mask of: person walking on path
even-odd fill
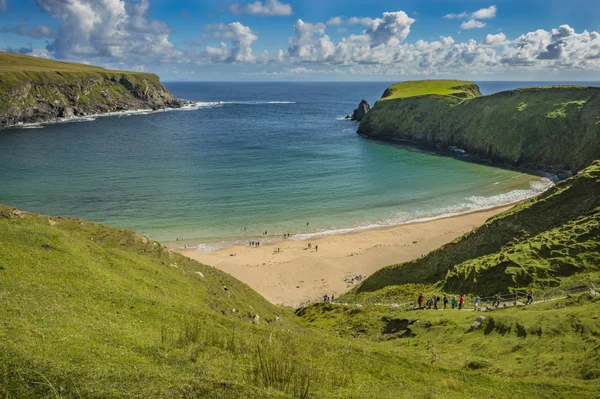
[[[459,305],[458,309],[461,310],[462,310],[462,307],[463,309],[465,299],[463,294],[461,294],[459,298]]]
[[[440,298],[437,294],[433,296],[433,301],[434,309],[437,310],[438,310],[438,305],[437,307],[438,302],[440,299]]]
[[[480,298],[481,297],[477,296],[474,301],[474,310],[477,311],[479,310]]]
[[[433,303],[433,299],[431,298],[429,298],[426,303],[427,309],[431,309]]]
[[[525,304],[526,305],[532,304],[533,302],[533,292],[534,291],[530,290],[527,295],[527,300]]]
[[[455,309],[457,305],[457,301],[456,296],[453,296],[451,303],[452,310],[453,309]]]
[[[421,294],[418,297],[418,306],[419,308],[422,307],[423,301],[424,301],[424,297],[423,293],[419,293]]]
[[[500,304],[501,303],[500,299],[500,295],[499,293],[495,295],[493,305],[492,303],[492,307],[497,308]]]
[[[446,294],[444,294],[443,301],[443,308],[446,309],[447,309],[447,306],[449,302],[449,299]]]

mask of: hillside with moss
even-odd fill
[[[34,123],[51,121],[61,118],[77,117],[119,111],[139,109],[156,109],[181,106],[181,102],[173,97],[161,84],[158,76],[150,73],[129,72],[109,70],[94,66],[43,59],[22,55],[0,52],[0,128],[23,123]]]
[[[588,279],[592,276],[600,276],[600,160],[596,162],[573,177],[559,183],[538,197],[526,201],[505,212],[490,219],[483,225],[419,259],[381,269],[369,277],[352,295],[365,296],[382,295],[381,290],[389,290],[394,286],[409,284],[432,284],[446,292],[485,295],[534,288],[545,288]]]
[[[557,378],[564,366],[556,368],[549,374],[536,370],[520,373],[525,366],[510,365],[511,359],[524,354],[526,349],[516,350],[499,365],[479,370],[482,358],[495,354],[491,346],[485,353],[465,345],[462,357],[442,357],[444,336],[431,334],[445,328],[426,329],[419,340],[409,341],[373,339],[375,335],[338,334],[338,328],[351,332],[354,325],[314,329],[289,309],[273,306],[246,285],[224,273],[169,251],[163,246],[133,232],[79,219],[39,215],[0,205],[0,398],[161,398],[406,398],[557,397],[593,398],[597,388],[594,371],[580,372],[591,358],[581,350],[570,362],[580,361],[578,367]],[[585,335],[568,332],[552,358],[543,357],[544,364],[575,353],[582,339],[593,339],[598,321],[582,321]],[[465,314],[448,324],[431,319],[432,325],[453,326],[458,338],[476,340],[464,334],[471,317]],[[367,319],[376,328],[382,316],[376,311],[353,319],[357,323]],[[587,311],[588,302],[573,311],[573,323]],[[439,362],[431,362],[433,344],[440,352]],[[520,337],[505,336],[512,346],[519,345]],[[529,343],[539,338],[532,333]],[[502,323],[515,323],[509,318]],[[548,337],[557,337],[550,330]]]
[[[578,171],[600,157],[600,88],[572,86],[540,87],[513,90],[482,96],[474,83],[458,81],[433,80],[396,83],[386,90],[382,97],[360,123],[357,133],[369,138],[406,142],[439,149],[457,147],[473,155],[509,165],[530,167],[553,171]]]

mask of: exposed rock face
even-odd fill
[[[11,76],[0,74],[0,82],[4,80],[12,82],[9,86],[0,91],[0,128],[25,123],[34,123],[51,121],[57,119],[127,110],[144,109],[179,108],[183,104],[171,95],[160,83],[159,79],[156,75],[147,73],[125,73],[108,71],[85,73],[51,72],[30,73],[25,77],[18,80]]]
[[[360,122],[364,117],[370,110],[370,107],[367,101],[363,99],[359,104],[357,108],[358,109],[355,109],[350,119],[354,121],[356,121]]]

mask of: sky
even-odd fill
[[[0,0],[0,49],[42,57],[93,64],[109,68],[154,72],[164,81],[253,81],[258,80],[329,81],[374,80],[383,81],[430,78],[454,78],[474,80],[562,80],[581,81],[600,80],[600,0],[459,0],[343,0]]]

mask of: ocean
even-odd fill
[[[195,246],[205,251],[258,239],[264,241],[279,239],[288,232],[298,239],[431,219],[493,207],[523,199],[541,192],[551,185],[549,180],[513,171],[466,162],[408,147],[367,140],[356,135],[357,123],[344,119],[364,97],[372,105],[391,82],[267,83],[172,82],[164,85],[177,97],[195,103],[181,110],[126,112],[110,116],[95,116],[66,122],[10,128],[0,131],[0,203],[35,212],[80,217],[134,230],[158,241],[175,246]],[[537,82],[478,82],[484,94],[518,87],[549,84]]]

